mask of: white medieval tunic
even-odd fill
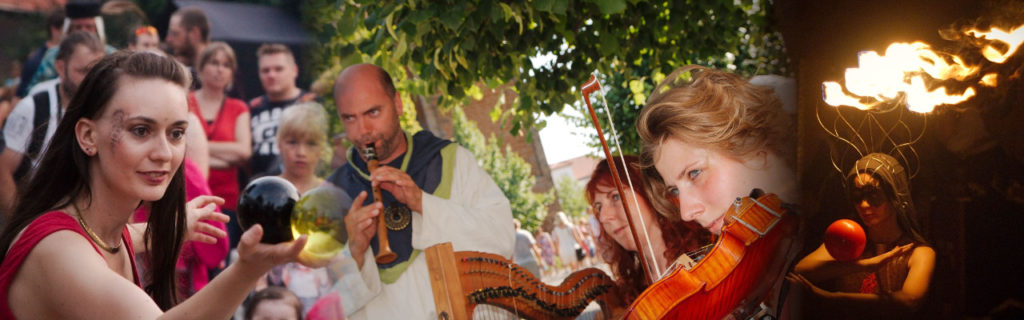
[[[472,154],[464,148],[457,146],[450,198],[444,199],[424,192],[422,202],[423,213],[413,212],[411,221],[413,228],[412,247],[420,251],[437,244],[451,242],[455,251],[478,251],[494,253],[510,259],[514,251],[515,234],[509,202],[503,193],[487,173],[480,167]],[[339,278],[333,288],[339,294],[346,319],[436,319],[436,311],[425,254],[414,255],[408,268],[392,284],[385,284],[381,280],[372,250],[366,249],[362,271],[358,270],[347,247],[329,267],[335,277]]]

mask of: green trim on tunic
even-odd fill
[[[378,267],[379,276],[382,283],[391,284],[397,281],[398,279],[410,265],[413,260],[418,256],[421,250],[415,249],[410,253],[410,258],[403,262],[386,269],[380,268]]]
[[[443,148],[440,152],[442,156],[443,165],[441,181],[435,189],[433,195],[440,198],[449,199],[450,196],[455,165],[455,158],[458,145],[454,143],[451,143]]]

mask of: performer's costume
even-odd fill
[[[378,250],[377,237],[372,238],[370,249],[366,251],[362,270],[358,270],[348,249],[329,267],[334,275],[340,278],[334,288],[340,295],[346,317],[353,319],[425,319],[434,317],[435,308],[426,260],[421,251],[435,244],[451,242],[456,251],[480,251],[498,254],[508,258],[512,256],[515,238],[510,205],[503,193],[468,150],[446,140],[436,138],[426,130],[413,135],[405,134],[408,148],[404,154],[386,165],[398,168],[409,174],[422,190],[422,213],[410,211],[404,204],[397,202],[389,192],[382,190],[385,209],[380,213],[388,217],[390,247],[399,256],[393,263],[377,265],[374,258]],[[345,190],[354,199],[362,190],[372,195],[366,162],[351,149],[348,163],[336,171],[326,180]],[[372,203],[372,196],[367,198],[364,205]]]

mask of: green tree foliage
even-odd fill
[[[552,192],[542,193],[536,193],[531,190],[535,184],[535,177],[531,174],[532,166],[516,154],[508,147],[502,149],[501,145],[493,135],[485,139],[474,122],[467,119],[464,113],[459,107],[452,108],[454,141],[465,147],[474,154],[480,165],[491,177],[509,200],[514,217],[520,220],[523,230],[536,230],[540,225],[546,212],[546,204],[552,201],[553,196]]]
[[[405,71],[410,93],[437,97],[441,107],[463,105],[477,83],[484,83],[491,87],[512,82],[520,97],[513,106],[511,132],[516,133],[535,122],[538,114],[552,114],[579,100],[578,86],[587,80],[592,72],[615,77],[608,86],[626,85],[627,90],[613,105],[627,101],[640,105],[654,80],[680,66],[692,63],[737,70],[784,71],[779,38],[771,29],[766,12],[771,12],[769,3],[763,0],[692,0],[670,1],[616,0],[541,0],[529,2],[506,2],[473,0],[427,1],[310,0],[308,25],[317,32],[323,44],[319,58],[327,66],[358,61],[378,63],[390,71]],[[534,64],[534,57],[554,57],[545,63]]]
[[[585,216],[589,207],[589,205],[585,199],[584,190],[575,179],[569,176],[564,176],[556,182],[556,189],[562,210],[568,215],[575,218]]]

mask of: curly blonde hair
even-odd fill
[[[641,164],[647,186],[657,194],[665,188],[662,178],[653,167],[662,143],[670,137],[722,153],[735,159],[743,159],[760,151],[768,151],[785,160],[791,167],[794,162],[794,135],[789,118],[782,109],[782,104],[771,88],[754,85],[738,75],[697,65],[689,65],[676,69],[657,86],[640,114],[637,123],[638,134],[644,143]],[[655,197],[653,203],[657,211],[663,214],[678,211],[668,200]],[[688,81],[679,81],[685,74],[690,76]]]

